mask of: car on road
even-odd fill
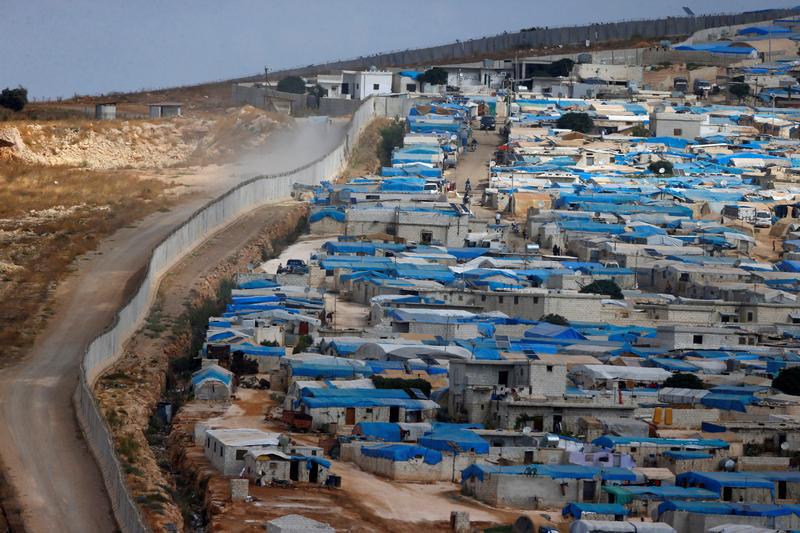
[[[496,119],[492,116],[487,115],[480,118],[480,122],[479,127],[480,130],[492,130],[492,131],[496,129]]]

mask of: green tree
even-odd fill
[[[0,107],[4,107],[16,112],[23,110],[28,102],[27,93],[27,89],[20,86],[14,89],[6,88],[0,92]]]
[[[688,373],[675,373],[664,381],[663,386],[666,387],[692,389],[705,389],[706,387],[704,383],[697,375]]]
[[[650,132],[648,128],[642,125],[637,125],[630,130],[630,135],[636,137],[650,137]]]
[[[670,176],[673,174],[674,166],[671,162],[662,160],[653,162],[648,165],[648,170],[653,173],[659,175],[663,175]]]
[[[800,396],[800,365],[783,369],[773,381],[772,383],[772,387],[786,394],[797,396]]]
[[[378,156],[383,166],[391,166],[391,159],[394,148],[401,146],[403,141],[405,130],[405,126],[403,122],[396,120],[391,124],[380,129],[381,140],[378,146]]]
[[[595,280],[581,289],[579,292],[586,294],[596,294],[605,295],[612,299],[625,299],[620,288],[614,280]]]
[[[308,88],[308,94],[320,98],[328,96],[328,90],[317,84]]]
[[[588,133],[593,129],[594,125],[592,118],[588,114],[580,112],[570,112],[563,115],[558,119],[556,124],[559,129],[567,129],[578,132],[584,133]]]
[[[277,90],[283,92],[298,94],[302,94],[306,93],[306,83],[300,76],[289,76],[280,80],[277,85]]]
[[[558,314],[551,313],[542,316],[539,321],[541,321],[557,325],[565,326],[569,326],[569,321],[564,317]]]
[[[313,338],[309,335],[303,335],[299,337],[298,342],[293,349],[292,353],[295,354],[302,353],[306,351],[306,349],[313,345]]]
[[[740,102],[746,97],[750,94],[750,87],[745,83],[731,83],[728,89],[730,94],[737,97]]]
[[[432,67],[416,78],[419,83],[427,83],[433,85],[446,85],[448,80],[448,75],[447,71],[440,67]]]

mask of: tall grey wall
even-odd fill
[[[198,210],[182,225],[165,238],[152,252],[145,277],[135,294],[119,311],[113,324],[90,343],[85,353],[81,367],[80,379],[73,400],[77,416],[87,442],[100,468],[119,528],[125,532],[146,532],[147,527],[128,490],[123,469],[115,453],[113,438],[93,394],[93,385],[100,374],[119,359],[122,353],[123,344],[143,320],[151,305],[161,276],[184,256],[208,237],[243,214],[263,204],[289,197],[294,183],[315,184],[338,173],[344,166],[349,150],[364,127],[376,115],[376,99],[370,98],[355,112],[342,142],[327,155],[318,160],[294,170],[274,175],[259,176],[243,182]]]
[[[307,75],[333,70],[352,69],[365,69],[371,66],[382,67],[439,64],[470,58],[507,54],[516,49],[524,50],[534,48],[582,45],[589,39],[594,45],[625,41],[637,36],[646,39],[686,36],[701,30],[718,27],[748,24],[797,15],[795,11],[787,9],[768,9],[737,14],[682,17],[606,23],[578,26],[549,28],[509,33],[438,46],[385,53],[293,69],[288,69],[275,73],[279,78],[290,74]]]

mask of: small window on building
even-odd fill
[[[482,409],[480,410],[484,410],[485,406],[484,404],[481,404],[480,408]]]
[[[486,300],[486,296],[487,295],[483,294],[481,296],[481,301],[485,302]]]
[[[683,133],[681,128],[674,128],[673,131],[673,136],[681,136]]]
[[[239,461],[244,460],[246,455],[247,451],[246,449],[239,449],[241,450],[236,450],[236,460]]]
[[[371,414],[373,413],[373,409],[371,408],[366,408],[365,410],[366,414]]]
[[[499,296],[498,301],[499,304],[503,304],[504,300],[504,297],[503,296]]]
[[[747,320],[748,322],[752,322],[753,320],[753,312],[747,312]]]
[[[538,304],[539,300],[538,296],[533,298],[533,303],[536,304]]]
[[[458,297],[458,299],[460,302],[463,301],[463,295],[459,294]]]
[[[586,164],[590,166],[595,164],[595,160],[594,155],[588,155],[586,158]]]
[[[546,371],[552,373],[554,368],[553,365],[547,365],[546,367]]]
[[[518,305],[519,303],[519,296],[514,296],[514,305]]]
[[[703,335],[693,335],[693,344],[703,344]]]
[[[681,281],[685,281],[683,282],[689,281],[689,274],[687,273],[681,273],[679,279]]]
[[[380,85],[378,84],[373,84],[373,90],[377,90],[376,91],[380,89]]]
[[[409,92],[416,92],[417,90],[417,85],[415,84],[406,84],[406,91]]]
[[[223,457],[224,455],[224,451],[222,446],[220,446],[220,451],[219,449],[220,455],[220,457]]]
[[[432,232],[427,230],[423,230],[425,231],[421,231],[421,240],[422,244],[431,244],[432,240]]]
[[[636,453],[637,451],[637,447],[631,447],[630,450],[631,453]]]
[[[738,339],[738,344],[742,345],[746,344],[747,341],[746,337],[740,336]]]
[[[207,437],[206,442],[206,446],[209,447],[210,447],[210,438]]]

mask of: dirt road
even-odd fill
[[[475,199],[479,185],[481,189],[485,188],[488,178],[488,164],[501,140],[500,136],[496,132],[490,131],[481,131],[476,129],[473,134],[475,138],[479,143],[475,152],[465,152],[459,160],[454,172],[453,178],[456,182],[457,192],[463,192],[466,179],[470,179],[473,191],[473,199]]]
[[[104,532],[116,529],[99,471],[82,438],[72,406],[72,396],[77,385],[79,365],[85,346],[111,322],[115,311],[133,288],[135,274],[145,266],[151,248],[200,206],[230,187],[253,171],[274,172],[296,167],[323,154],[341,138],[342,127],[322,124],[323,130],[299,130],[286,134],[259,154],[257,164],[251,159],[245,163],[248,172],[219,178],[210,182],[168,212],[154,214],[133,227],[122,229],[101,245],[96,252],[78,262],[76,272],[57,289],[53,315],[24,361],[17,365],[0,371],[0,453],[7,478],[16,494],[25,528],[33,532],[45,531]],[[312,142],[302,143],[305,137],[313,138]],[[229,243],[219,243],[229,248]]]

